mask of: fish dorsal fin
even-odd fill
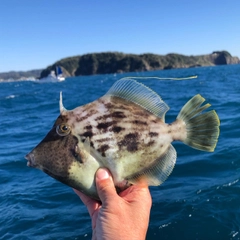
[[[130,79],[120,79],[112,86],[106,94],[107,95],[116,96],[114,97],[119,97],[132,102],[139,105],[150,112],[159,117],[164,121],[165,121],[165,114],[169,109],[168,105],[162,100],[160,96],[149,88],[142,84],[134,80]]]
[[[170,144],[170,145],[165,154],[160,157],[160,158],[156,159],[154,163],[149,167],[131,176],[127,177],[128,182],[134,184],[140,183],[143,182],[148,185],[151,186],[156,186],[162,184],[168,177],[171,173],[175,165],[177,156],[175,148]]]

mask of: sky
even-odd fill
[[[111,0],[0,0],[0,72],[21,71],[44,68],[63,58],[95,52],[116,51],[135,54],[150,53],[160,54],[177,53],[187,55],[209,54],[217,50],[227,50],[234,56],[240,57],[240,0],[234,0],[123,0],[119,1]]]

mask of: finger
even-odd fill
[[[112,177],[110,173],[107,169],[99,169],[96,173],[96,185],[99,197],[103,205],[110,203],[108,202],[113,202],[113,198],[114,198],[119,195],[117,195],[116,191]]]
[[[75,189],[73,189],[74,191],[79,197],[86,206],[88,210],[90,216],[92,217],[96,209],[98,209],[100,205],[99,202],[85,195],[79,191]]]
[[[152,200],[150,192],[148,187],[146,186],[133,185],[123,191],[119,193],[119,197],[120,196],[125,200],[128,202],[135,202],[144,201],[147,206],[150,207],[151,207],[152,203]]]

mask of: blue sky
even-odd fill
[[[0,72],[37,69],[44,68],[65,57],[80,55],[87,53],[107,51],[116,51],[139,54],[149,52],[158,54],[177,53],[188,55],[208,54],[216,50],[227,50],[234,56],[240,57],[240,0],[234,0],[132,0],[58,0],[0,0]]]

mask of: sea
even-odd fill
[[[27,162],[24,156],[40,142],[52,126],[59,113],[59,92],[63,92],[63,104],[68,110],[95,100],[104,95],[114,82],[123,77],[137,77],[139,82],[143,83],[158,93],[170,108],[166,115],[166,123],[172,123],[182,107],[191,97],[200,93],[218,114],[221,122],[219,141],[214,152],[210,153],[195,150],[178,141],[173,143],[178,155],[176,165],[172,173],[164,183],[157,187],[150,187],[153,202],[149,226],[146,239],[151,240],[194,239],[211,240],[240,239],[240,129],[239,125],[240,113],[240,65],[225,65],[223,66],[205,67],[118,74],[71,77],[62,82],[18,81],[1,81],[0,86],[0,112],[1,116],[0,147],[0,240],[39,240],[66,239],[79,240],[91,239],[91,221],[86,208],[71,188],[59,182],[37,169],[27,167]],[[154,78],[144,79],[140,77],[181,78],[190,76],[197,76],[197,78],[186,80],[161,80]]]

